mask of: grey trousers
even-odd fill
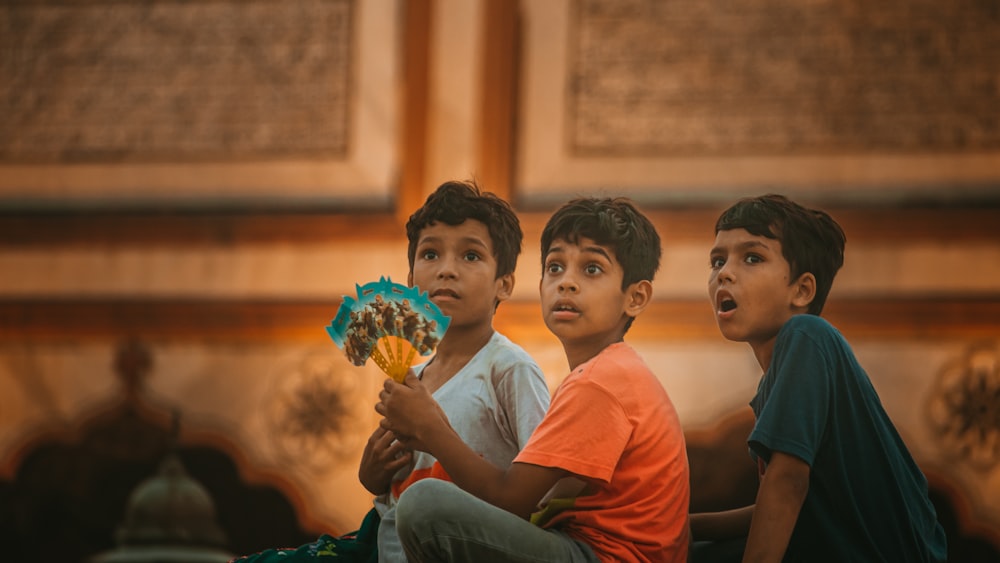
[[[491,562],[496,561],[597,563],[598,559],[587,545],[555,530],[540,528],[513,514],[483,501],[448,482],[429,478],[413,483],[400,497],[396,509],[396,528],[410,562]]]

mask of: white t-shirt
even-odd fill
[[[498,467],[507,468],[527,441],[547,410],[550,398],[548,387],[540,368],[523,349],[498,332],[494,332],[488,343],[457,373],[432,395],[447,416],[452,427],[470,448]],[[406,486],[425,477],[448,478],[436,459],[427,453],[416,451],[411,466],[400,470],[394,478],[389,492],[375,497],[374,504],[382,518],[378,534],[379,562],[394,562],[407,561],[395,528],[395,503]],[[427,363],[412,368],[419,377]]]

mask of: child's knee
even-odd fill
[[[433,522],[441,515],[434,514],[447,504],[440,501],[452,492],[453,484],[437,479],[430,478],[418,481],[409,486],[398,499],[396,510],[396,529],[402,539],[408,536],[418,536],[422,535],[421,525]]]

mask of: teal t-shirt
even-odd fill
[[[798,457],[811,466],[809,490],[786,551],[785,561],[920,562],[946,561],[946,538],[927,493],[927,483],[884,410],[875,389],[844,338],[833,326],[819,316],[795,315],[779,330],[770,364],[750,405],[757,419],[748,441],[751,453],[763,471],[774,450]]]

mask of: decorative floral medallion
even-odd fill
[[[942,445],[946,450],[980,469],[990,469],[1000,462],[1000,355],[995,347],[979,347],[973,349],[960,359],[945,366],[939,375],[928,405],[928,419],[933,429],[942,441]]]
[[[338,465],[360,451],[372,421],[376,397],[366,376],[334,351],[311,351],[278,369],[275,375],[276,387],[268,399],[268,421],[274,444],[286,463],[314,471],[323,471]]]

